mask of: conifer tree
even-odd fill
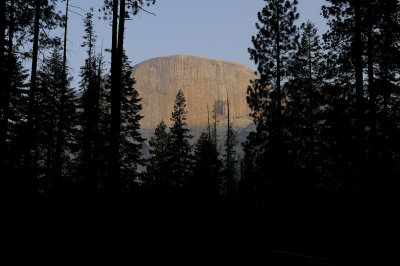
[[[191,191],[201,203],[207,204],[214,202],[221,190],[222,176],[222,162],[220,161],[218,151],[215,149],[214,140],[210,132],[202,132],[194,146],[194,157],[193,176],[189,183]]]
[[[126,55],[124,55],[122,72],[123,74],[121,82],[122,87],[121,108],[121,131],[120,136],[121,172],[122,181],[124,186],[127,187],[134,185],[134,182],[141,178],[139,175],[139,167],[144,165],[144,160],[142,156],[142,143],[144,140],[139,132],[140,126],[140,120],[144,117],[139,113],[142,109],[141,100],[137,91],[134,87],[135,81],[132,76],[132,67]]]
[[[260,76],[260,79],[255,80],[248,90],[248,103],[253,112],[253,116],[257,125],[265,124],[266,115],[273,125],[271,129],[278,139],[280,139],[282,123],[281,118],[283,94],[282,93],[282,81],[287,75],[287,67],[290,54],[296,49],[297,33],[297,28],[294,23],[299,16],[297,12],[297,0],[290,1],[284,0],[266,0],[266,5],[258,15],[259,23],[255,23],[258,33],[252,37],[253,48],[249,48],[250,57],[257,65],[257,71]]]
[[[286,125],[288,148],[292,156],[291,164],[296,168],[296,177],[304,177],[311,178],[311,176],[315,177],[315,170],[317,158],[318,130],[318,122],[321,117],[320,108],[322,104],[320,92],[323,87],[323,64],[322,49],[317,31],[313,23],[309,21],[301,25],[302,34],[298,49],[292,58],[289,67],[290,79],[285,85],[285,89],[287,93],[287,100],[285,109]]]
[[[284,142],[284,134],[283,127],[284,123],[282,115],[282,102],[286,97],[283,93],[282,87],[284,79],[288,78],[288,65],[290,57],[295,51],[297,44],[297,29],[295,22],[299,15],[297,12],[297,0],[290,1],[284,0],[266,0],[264,8],[258,14],[259,22],[255,24],[258,31],[256,35],[252,37],[253,48],[249,48],[250,58],[256,63],[259,79],[252,81],[248,89],[247,101],[252,111],[251,114],[256,125],[256,133],[252,134],[247,143],[249,151],[255,152],[256,159],[259,163],[258,175],[260,180],[267,182],[267,175],[270,185],[270,190],[274,186],[282,183],[284,179],[279,177],[286,174],[288,170],[287,163],[287,154]],[[278,192],[274,188],[273,193]],[[253,167],[249,165],[247,169]]]
[[[25,81],[27,77],[26,71],[23,67],[21,61],[22,57],[21,54],[20,45],[14,45],[21,43],[18,40],[27,26],[23,21],[23,17],[26,16],[26,11],[23,11],[24,7],[21,7],[21,1],[2,1],[1,6],[2,16],[0,26],[1,45],[0,48],[0,78],[2,86],[0,92],[0,169],[5,170],[8,168],[17,168],[21,166],[17,161],[19,161],[24,151],[20,149],[23,145],[17,145],[15,141],[23,131],[19,129],[24,123],[26,116],[26,95],[25,90],[26,86]]]
[[[25,106],[27,105],[26,98],[25,82],[27,75],[21,62],[26,56],[23,50],[23,46],[29,38],[26,32],[31,28],[31,24],[29,20],[31,17],[31,10],[27,7],[30,3],[20,0],[13,0],[11,1],[2,1],[0,8],[1,15],[0,28],[0,36],[1,40],[0,51],[0,80],[2,85],[0,92],[0,169],[6,168],[9,161],[14,161],[10,164],[13,164],[21,159],[26,150],[16,149],[18,143],[12,143],[11,139],[16,140],[18,134],[27,131],[25,130],[14,131],[25,123],[27,114]],[[19,143],[20,148],[25,146]],[[12,149],[7,145],[13,145]],[[13,165],[15,170],[17,165]]]
[[[372,171],[372,177],[373,183],[369,185],[370,189],[377,192],[377,201],[390,206],[394,201],[395,192],[393,188],[398,180],[398,169],[399,165],[398,160],[394,159],[397,153],[394,148],[399,142],[399,117],[398,112],[400,105],[398,101],[400,84],[399,74],[400,70],[400,49],[399,45],[400,41],[400,2],[395,0],[381,1],[370,1],[368,8],[368,15],[372,17],[372,21],[369,29],[370,33],[371,41],[368,57],[371,58],[368,62],[368,81],[372,83],[370,102],[371,110],[370,123],[373,131],[376,122],[376,134],[375,145],[372,141],[371,155],[372,155],[368,165],[375,167],[375,171]],[[374,140],[373,134],[371,139]]]
[[[27,127],[26,133],[28,137],[26,139],[24,160],[25,168],[29,176],[34,180],[36,179],[35,167],[36,168],[38,152],[37,153],[36,130],[36,125],[38,113],[36,107],[37,79],[38,57],[40,48],[50,47],[60,41],[57,39],[50,39],[47,34],[42,31],[45,29],[52,29],[56,28],[61,18],[58,12],[55,11],[55,7],[57,2],[56,0],[33,0],[28,2],[28,6],[34,11],[34,16],[26,16],[26,19],[32,19],[31,24],[32,26],[28,32],[32,35],[32,45],[30,82]]]
[[[103,9],[107,15],[111,15],[112,19],[112,32],[111,63],[111,115],[110,138],[109,167],[109,175],[106,181],[106,187],[111,194],[115,193],[119,186],[120,164],[121,157],[119,153],[119,148],[121,117],[121,85],[124,50],[124,45],[125,23],[126,19],[136,15],[143,9],[143,6],[149,6],[155,3],[155,0],[148,1],[138,0],[133,1],[119,0],[104,0],[104,4]]]
[[[191,131],[187,128],[186,117],[187,112],[186,109],[186,100],[183,93],[180,89],[176,96],[174,107],[171,118],[173,124],[170,128],[170,132],[171,142],[170,150],[174,157],[171,161],[172,174],[171,179],[172,177],[173,186],[178,187],[182,187],[191,175],[192,173],[192,164],[191,145],[189,141],[192,137],[189,132]]]
[[[39,163],[38,174],[41,174],[50,185],[57,187],[62,182],[61,178],[71,174],[71,163],[70,154],[72,154],[71,145],[74,140],[73,135],[75,130],[76,120],[76,111],[75,107],[76,99],[76,93],[69,85],[71,78],[64,80],[63,67],[63,59],[60,45],[53,49],[51,56],[43,62],[44,63],[38,73],[38,82],[37,109],[39,114],[37,127],[38,133],[38,152]],[[43,184],[44,189],[48,184]]]
[[[150,148],[149,150],[150,156],[147,167],[147,174],[150,179],[149,181],[157,187],[160,188],[168,188],[170,185],[171,168],[170,163],[171,159],[170,146],[170,135],[167,131],[167,125],[162,121],[156,128],[153,137],[149,140]]]
[[[96,184],[99,180],[100,163],[99,158],[100,154],[100,134],[99,129],[100,117],[102,110],[100,108],[101,77],[101,71],[102,65],[98,63],[95,53],[96,36],[93,27],[93,15],[92,10],[84,17],[85,34],[83,37],[84,42],[80,45],[87,48],[87,57],[85,60],[85,65],[81,67],[81,77],[80,86],[82,90],[82,106],[83,110],[82,115],[82,137],[81,141],[82,145],[81,158],[81,169],[84,180],[87,186],[93,189],[96,187]]]

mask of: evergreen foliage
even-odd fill
[[[219,158],[219,154],[215,147],[213,138],[209,132],[202,132],[194,146],[194,156],[193,177],[190,183],[191,190],[204,204],[215,202],[221,191],[222,183],[222,163]]]
[[[147,167],[147,173],[151,183],[156,186],[167,189],[170,186],[169,181],[170,183],[169,177],[171,174],[171,168],[170,161],[171,155],[169,147],[170,147],[170,135],[167,131],[167,125],[162,121],[156,128],[153,137],[149,140],[150,148],[149,152],[150,156]]]
[[[121,110],[121,129],[120,138],[121,169],[120,171],[123,185],[128,188],[134,185],[143,178],[139,172],[139,167],[144,166],[144,161],[142,151],[142,143],[146,140],[141,137],[140,131],[140,120],[144,117],[139,113],[142,109],[141,100],[137,91],[134,87],[135,81],[132,77],[132,68],[126,55],[124,55],[122,72],[123,74],[121,83],[122,87]]]
[[[171,120],[173,123],[170,129],[170,151],[174,156],[173,160],[171,160],[172,176],[173,186],[178,187],[182,187],[187,181],[190,177],[192,173],[191,164],[192,166],[192,154],[191,156],[192,148],[190,142],[192,135],[190,135],[190,131],[187,127],[186,118],[187,111],[186,110],[186,100],[183,93],[180,89],[176,96],[174,107],[173,111],[171,115]]]
[[[248,89],[247,101],[252,111],[251,115],[257,128],[255,133],[251,133],[245,145],[251,150],[255,159],[244,161],[248,163],[255,162],[256,165],[246,165],[244,169],[254,169],[255,178],[261,182],[258,188],[264,188],[267,183],[272,184],[267,188],[272,190],[263,192],[270,195],[275,193],[284,198],[285,182],[281,177],[289,172],[288,155],[284,135],[284,121],[282,103],[286,98],[282,84],[289,76],[288,70],[290,59],[297,47],[298,35],[295,23],[299,16],[297,12],[297,0],[292,1],[278,0],[267,0],[264,8],[258,14],[258,20],[256,24],[257,34],[252,37],[253,48],[249,48],[250,58],[255,62],[260,78],[252,81]]]
[[[73,165],[71,156],[73,153],[72,145],[74,140],[76,121],[76,93],[69,85],[71,78],[68,78],[65,83],[64,79],[62,54],[60,46],[56,46],[53,50],[50,57],[45,60],[38,73],[37,113],[37,121],[38,161],[38,170],[37,168],[38,177],[42,179],[51,186],[56,186],[65,181],[60,179],[73,174],[70,170]],[[47,190],[47,184],[43,185]],[[56,154],[61,150],[61,154]]]

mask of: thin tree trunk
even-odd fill
[[[55,152],[55,169],[53,179],[53,183],[56,189],[59,183],[62,173],[62,157],[61,159],[62,154],[63,144],[65,140],[64,132],[65,128],[65,111],[66,105],[65,107],[67,84],[67,73],[66,69],[67,59],[67,40],[68,22],[68,18],[69,0],[67,0],[66,3],[64,36],[63,55],[62,84],[62,88],[61,92],[60,99],[59,121],[57,121],[57,140]]]
[[[278,137],[280,137],[281,131],[280,133],[281,113],[281,67],[280,46],[280,42],[279,19],[278,17],[277,26],[276,47],[277,51],[276,58],[277,67],[276,74],[276,121],[277,119],[276,124],[278,132]],[[279,18],[279,13],[278,16]]]
[[[101,47],[100,55],[98,59],[97,71],[96,76],[96,89],[94,97],[94,104],[95,102],[94,108],[95,112],[93,134],[94,132],[93,138],[94,142],[93,143],[93,164],[95,168],[92,173],[93,174],[92,181],[93,188],[96,188],[98,180],[98,176],[100,164],[100,145],[99,140],[100,133],[99,135],[100,107],[100,99],[102,76],[102,53],[103,47]]]
[[[7,148],[6,135],[7,137],[7,124],[6,105],[8,105],[6,100],[6,96],[9,90],[8,84],[5,72],[6,71],[5,66],[5,48],[4,50],[5,44],[6,22],[5,17],[6,19],[6,0],[0,0],[0,61],[0,81],[2,90],[0,92],[0,121],[1,125],[0,130],[0,169],[3,170],[6,164]]]
[[[280,11],[280,5],[277,0],[276,29],[276,41],[275,39],[276,50],[276,103],[275,101],[276,106],[275,115],[273,123],[274,128],[272,129],[275,134],[273,134],[274,140],[272,140],[272,146],[273,144],[272,152],[276,154],[276,164],[273,166],[272,175],[276,181],[277,180],[278,174],[281,168],[286,168],[283,166],[284,160],[284,152],[282,130],[282,109],[281,102],[282,98],[281,91],[281,46],[280,48],[281,41],[280,22],[281,24]]]
[[[14,15],[15,1],[11,0],[10,3],[9,19],[8,40],[8,57],[7,72],[6,70],[7,78],[4,80],[7,82],[6,87],[6,91],[4,109],[4,122],[3,129],[5,133],[5,140],[6,140],[8,129],[8,121],[10,113],[10,109],[11,97],[12,93],[15,93],[15,86],[14,88],[11,86],[12,82],[11,78],[15,69],[15,65],[16,61],[14,53],[14,30],[15,32]],[[7,152],[7,142],[4,150]]]
[[[36,130],[35,123],[36,101],[36,97],[37,65],[38,61],[39,39],[39,34],[41,10],[41,0],[35,0],[35,6],[34,29],[33,50],[32,55],[31,74],[31,78],[29,96],[28,116],[27,127],[27,142],[24,161],[24,165],[29,174],[34,179],[31,181],[35,181],[36,154]],[[34,154],[32,159],[32,150]]]
[[[207,107],[208,119],[208,129],[207,127],[208,131],[208,135],[211,140],[211,131],[210,118],[210,114],[208,105],[207,103]]]
[[[312,106],[313,96],[313,89],[312,70],[312,56],[311,49],[312,51],[311,38],[309,34],[308,39],[308,53],[309,67],[308,71],[309,71],[308,75],[309,83],[309,115],[310,129],[312,133],[313,131],[314,124],[313,121],[313,110]],[[311,139],[313,139],[313,134],[312,137]]]
[[[368,38],[367,42],[368,78],[368,83],[369,105],[369,122],[371,129],[371,157],[372,163],[371,167],[375,168],[377,157],[377,147],[376,138],[377,134],[376,111],[376,94],[374,84],[374,70],[373,66],[374,62],[373,45],[373,22],[371,2],[369,2],[368,11],[368,21],[367,38]]]
[[[216,104],[214,104],[213,112],[214,112],[213,116],[214,120],[214,142],[215,150],[218,151],[218,146],[217,148],[218,143],[217,138],[217,115]]]
[[[69,0],[66,0],[65,20],[64,37],[63,54],[63,73],[66,78],[66,73],[67,49],[67,41],[68,23],[68,18],[69,4]]]
[[[354,33],[353,54],[354,58],[356,95],[355,111],[356,121],[356,129],[357,145],[356,158],[358,166],[358,171],[357,178],[355,186],[357,191],[361,191],[362,184],[361,183],[361,179],[363,176],[362,171],[363,173],[365,167],[363,158],[364,156],[364,143],[365,139],[364,124],[364,97],[363,78],[362,41],[361,36],[362,32],[361,9],[359,0],[354,0],[354,20],[355,18]]]
[[[395,185],[395,180],[393,177],[393,170],[392,172],[393,165],[392,148],[390,144],[390,139],[392,136],[389,107],[390,105],[391,96],[390,79],[389,81],[391,57],[390,48],[393,42],[393,35],[390,24],[391,16],[393,9],[391,5],[392,1],[386,1],[384,9],[384,28],[382,29],[384,36],[383,53],[383,66],[380,67],[383,69],[382,83],[383,97],[383,156],[383,162],[382,166],[383,170],[381,175],[379,187],[380,187],[380,195],[385,199],[392,197],[394,192],[392,190]]]
[[[232,148],[234,148],[230,146],[234,144],[232,143],[231,142],[231,138],[233,133],[232,130],[230,119],[230,108],[228,96],[227,97],[227,113],[228,119],[227,124],[228,122],[227,135],[227,146],[226,144],[227,150],[226,166],[227,168],[227,176],[228,180],[227,181],[228,185],[228,189],[227,194],[228,192],[228,198],[230,206],[229,206],[232,212],[234,208],[234,182],[233,177],[234,171],[233,169],[234,165],[232,159]]]
[[[112,35],[112,42],[111,77],[112,81],[111,96],[111,114],[110,157],[110,168],[108,180],[108,187],[110,194],[116,193],[118,187],[119,181],[119,142],[120,120],[120,85],[121,73],[119,56],[118,33],[118,0],[113,0],[113,12]]]
[[[383,70],[383,74],[382,78],[383,84],[383,100],[384,130],[386,130],[385,135],[385,139],[387,135],[388,126],[387,122],[388,118],[389,90],[388,86],[389,82],[389,65],[390,57],[391,55],[389,54],[390,48],[391,39],[390,37],[392,33],[390,31],[390,15],[389,6],[385,6],[384,11],[385,9],[384,16],[384,29],[382,30],[384,35],[384,40],[383,49],[384,53],[383,58],[383,66],[381,67]],[[388,3],[385,4],[388,5]]]

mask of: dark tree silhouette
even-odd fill
[[[8,149],[6,139],[7,130],[7,126],[8,122],[6,118],[6,109],[8,105],[7,99],[6,101],[9,88],[3,85],[2,89],[0,93],[0,121],[1,125],[0,134],[0,170],[2,173],[5,168],[6,162],[6,155]],[[9,84],[6,80],[6,73],[5,60],[6,56],[5,52],[6,38],[6,1],[2,0],[0,3],[0,84]]]
[[[111,10],[112,20],[112,37],[111,60],[111,124],[110,131],[109,176],[106,183],[106,188],[109,189],[111,194],[115,193],[119,186],[120,155],[119,152],[119,140],[121,120],[121,83],[123,62],[124,46],[124,40],[125,20],[131,15],[137,15],[140,10],[144,10],[142,6],[147,5],[154,4],[155,0],[145,2],[142,0],[129,1],[121,0],[105,0],[104,10]]]
[[[222,182],[222,163],[219,158],[219,152],[215,149],[214,140],[210,132],[202,132],[194,146],[194,157],[193,176],[189,182],[189,188],[195,198],[195,202],[208,208],[212,208],[215,204],[218,196],[221,190]]]
[[[84,41],[81,46],[87,48],[87,57],[85,60],[85,64],[81,69],[81,77],[80,86],[83,91],[82,98],[82,105],[83,109],[82,118],[82,146],[81,169],[84,180],[88,188],[95,189],[99,181],[100,167],[100,134],[99,130],[100,116],[104,110],[100,110],[100,97],[102,82],[101,70],[102,66],[95,54],[96,36],[93,27],[93,14],[89,11],[84,19],[85,31],[83,38]]]
[[[166,189],[170,187],[170,182],[169,178],[171,174],[171,167],[170,162],[171,158],[170,147],[170,135],[167,131],[167,125],[162,121],[156,128],[153,137],[149,141],[150,147],[149,154],[150,152],[150,157],[148,161],[147,170],[148,178],[150,179],[149,182],[154,185],[159,189]]]
[[[173,124],[170,128],[170,134],[171,142],[170,151],[173,156],[172,160],[170,162],[172,171],[171,175],[173,186],[178,188],[183,186],[190,177],[192,173],[192,163],[191,152],[192,148],[189,141],[192,137],[189,132],[191,131],[187,128],[186,117],[186,100],[183,93],[180,89],[176,96],[174,107],[171,117]]]
[[[125,188],[129,188],[135,186],[139,181],[143,181],[143,177],[139,171],[139,167],[144,166],[144,161],[142,153],[142,144],[144,141],[139,131],[140,127],[140,120],[144,117],[139,113],[142,109],[141,100],[137,91],[134,87],[135,81],[131,76],[132,74],[132,67],[126,55],[124,55],[123,62],[123,66],[122,70],[123,74],[121,82],[122,87],[121,110],[121,125],[120,140],[121,168],[120,170],[121,174],[122,183]]]
[[[253,81],[248,89],[247,101],[252,111],[253,120],[257,127],[257,131],[249,136],[247,143],[248,149],[257,158],[245,161],[249,163],[255,160],[258,167],[247,165],[246,169],[255,168],[257,171],[258,179],[265,183],[257,187],[259,188],[264,187],[267,182],[272,193],[268,193],[272,198],[274,193],[280,197],[284,197],[284,194],[279,192],[278,186],[283,187],[283,182],[282,175],[286,175],[289,170],[287,163],[287,154],[284,142],[283,130],[282,101],[286,98],[282,91],[282,82],[288,75],[287,69],[290,55],[295,51],[297,43],[297,28],[294,23],[299,16],[297,12],[297,1],[272,0],[266,1],[266,5],[258,15],[259,23],[255,23],[258,33],[252,37],[253,48],[249,48],[250,58],[256,63],[258,72],[260,78]]]
[[[71,78],[65,80],[63,70],[64,66],[61,46],[55,46],[50,57],[46,59],[38,72],[37,93],[37,109],[38,113],[37,120],[38,165],[37,172],[39,177],[46,182],[40,187],[45,190],[52,186],[55,189],[59,189],[60,183],[67,181],[61,179],[72,174],[71,170],[72,162],[69,156],[73,152],[70,146],[74,140],[73,136],[76,123],[76,93],[69,85]]]
[[[301,25],[301,38],[297,52],[293,55],[288,68],[290,75],[289,81],[285,84],[285,90],[287,94],[285,113],[288,151],[292,154],[290,162],[296,173],[297,179],[301,179],[303,184],[309,182],[315,186],[317,175],[315,171],[319,160],[320,140],[318,135],[321,118],[321,112],[320,108],[322,104],[321,93],[323,86],[323,59],[319,36],[316,27],[309,21]]]
[[[27,173],[34,181],[36,178],[35,170],[37,162],[36,128],[36,118],[37,112],[36,108],[37,78],[38,57],[39,49],[53,43],[53,41],[48,38],[46,34],[41,34],[41,29],[51,29],[56,27],[61,17],[55,11],[56,0],[34,0],[36,1],[28,2],[34,10],[33,22],[31,31],[33,36],[32,53],[31,58],[32,56],[30,79],[29,101],[27,123],[27,128],[26,132],[28,137],[26,139],[26,148],[24,162]]]
[[[228,118],[226,132],[226,137],[223,158],[224,156],[224,172],[225,192],[228,198],[229,204],[233,204],[234,197],[235,183],[235,169],[237,161],[236,158],[236,153],[235,148],[237,144],[236,134],[233,128],[232,123],[230,119],[230,109],[229,100],[227,97],[227,116]]]

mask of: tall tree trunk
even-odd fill
[[[308,60],[309,62],[308,69],[309,67],[308,72],[309,100],[309,117],[310,129],[312,133],[313,131],[314,124],[313,121],[313,96],[313,88],[312,69],[313,71],[312,62],[312,54],[311,52],[312,48],[311,41],[311,37],[309,34],[308,39]],[[314,136],[312,134],[311,138],[312,140]]]
[[[8,94],[9,88],[7,80],[5,70],[6,72],[5,65],[5,41],[6,27],[6,0],[0,0],[0,84],[2,84],[0,94],[0,124],[1,122],[0,131],[0,169],[2,172],[6,164],[7,148],[7,144],[6,140],[7,132],[7,126],[6,105],[8,105],[6,99],[6,95]]]
[[[216,151],[218,151],[218,147],[216,146],[218,146],[217,135],[217,116],[216,103],[214,103],[213,114],[214,112],[213,116],[214,122],[213,128],[214,127],[213,129],[214,147]]]
[[[382,170],[379,187],[380,192],[379,195],[386,201],[385,204],[390,204],[394,193],[393,189],[396,185],[396,181],[393,175],[393,161],[392,148],[390,142],[393,132],[390,121],[391,112],[389,110],[392,94],[390,83],[391,55],[391,47],[393,44],[393,33],[391,27],[391,17],[396,6],[392,6],[396,1],[384,1],[383,27],[382,31],[384,35],[383,45],[383,49],[382,76],[383,104],[383,146]]]
[[[62,175],[62,151],[65,138],[64,132],[65,128],[65,116],[67,83],[67,42],[68,22],[68,18],[69,0],[67,0],[66,3],[65,20],[63,50],[63,58],[62,81],[62,85],[60,99],[59,120],[57,123],[57,136],[56,141],[54,170],[53,181],[54,187],[57,189],[60,179]]]
[[[276,73],[276,120],[277,133],[279,139],[280,138],[281,132],[281,127],[280,129],[281,123],[281,72],[281,64],[280,43],[280,32],[279,27],[280,29],[279,14],[279,10],[278,12],[277,19],[277,23],[276,28],[277,26],[276,47],[277,52],[276,57],[276,62],[277,66]]]
[[[125,17],[126,15],[126,0],[120,0],[120,9],[118,31],[118,69],[117,78],[118,76],[117,85],[118,91],[115,91],[114,96],[115,103],[114,105],[115,117],[114,115],[115,129],[115,135],[116,147],[115,151],[116,151],[115,163],[116,163],[115,167],[115,171],[118,185],[120,184],[120,156],[121,158],[120,151],[120,143],[121,121],[121,105],[122,83],[122,70],[123,66],[124,46]]]
[[[377,134],[376,111],[376,94],[374,84],[374,70],[373,65],[374,67],[373,40],[373,17],[372,10],[371,1],[369,1],[367,14],[368,18],[367,33],[367,46],[368,82],[369,106],[369,124],[371,128],[371,134],[370,132],[371,142],[371,163],[370,167],[374,168],[376,167],[377,153],[377,147],[376,138]]]
[[[389,53],[392,40],[392,34],[390,28],[390,12],[391,14],[390,5],[391,0],[384,3],[383,26],[384,28],[382,29],[384,41],[383,46],[383,65],[381,68],[383,73],[382,77],[383,91],[383,110],[384,128],[385,132],[384,133],[386,139],[387,137],[388,130],[389,125],[387,121],[388,121],[388,108],[390,95],[389,88],[389,69],[390,55]]]
[[[234,164],[232,161],[232,151],[233,147],[230,147],[234,144],[231,141],[232,133],[233,135],[230,119],[230,108],[228,96],[227,97],[227,120],[228,118],[227,125],[227,145],[226,143],[227,150],[226,167],[227,172],[226,172],[228,180],[227,181],[227,191],[229,203],[229,207],[231,211],[233,211],[234,205],[234,175],[233,177],[234,171]]]
[[[97,67],[96,80],[94,96],[94,112],[93,139],[93,164],[95,168],[93,169],[92,174],[93,174],[92,179],[91,187],[95,189],[97,185],[99,173],[100,159],[100,134],[99,130],[100,116],[100,95],[102,88],[102,67],[103,61],[102,53],[103,47],[101,47],[100,54],[97,62]]]
[[[7,137],[8,127],[8,121],[10,113],[10,108],[11,98],[12,94],[16,92],[15,90],[16,88],[11,86],[13,83],[11,79],[14,71],[15,71],[16,58],[14,54],[14,30],[15,32],[14,15],[15,1],[11,0],[10,3],[9,18],[8,41],[8,52],[7,69],[6,73],[7,77],[5,80],[7,82],[6,87],[7,88],[5,97],[3,129],[5,133],[5,138]],[[7,152],[7,142],[4,150]]]
[[[112,194],[116,193],[119,185],[119,144],[120,122],[120,94],[121,74],[119,54],[118,31],[118,5],[119,1],[115,0],[113,2],[113,11],[112,34],[112,42],[111,77],[112,81],[111,90],[111,112],[110,147],[110,167],[108,180],[108,184],[107,184],[109,192]],[[120,22],[121,24],[121,17]]]
[[[362,171],[363,173],[365,167],[363,158],[364,156],[364,143],[365,139],[364,124],[364,100],[363,69],[362,50],[363,52],[362,37],[362,25],[360,1],[358,0],[353,0],[354,10],[354,34],[353,49],[353,53],[355,72],[356,100],[355,107],[356,129],[357,146],[356,149],[356,158],[358,166],[358,171],[357,178],[355,186],[357,191],[360,191],[362,186],[361,179],[363,176]]]
[[[41,0],[35,0],[35,10],[33,30],[34,30],[33,49],[32,55],[31,74],[31,78],[29,96],[28,116],[27,123],[27,136],[26,140],[27,142],[25,154],[24,163],[25,169],[32,179],[31,181],[36,182],[35,172],[36,164],[36,129],[35,125],[36,107],[36,97],[37,65],[38,61],[39,39],[40,18],[41,14]],[[34,154],[32,158],[32,150]]]
[[[63,73],[66,78],[66,73],[67,49],[67,41],[68,23],[68,18],[69,4],[69,0],[66,0],[65,20],[64,36],[63,51]]]

